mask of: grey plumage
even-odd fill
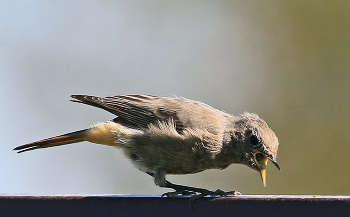
[[[103,98],[99,97],[80,95],[72,95],[73,101],[101,108],[117,116],[111,121],[97,124],[87,129],[59,136],[20,146],[13,149],[21,152],[84,141],[88,141],[116,147],[123,150],[126,156],[141,170],[153,176],[156,184],[162,187],[170,187],[179,191],[165,179],[166,174],[185,174],[196,173],[208,169],[223,169],[232,164],[237,163],[246,165],[255,170],[260,171],[265,183],[265,169],[268,158],[279,168],[276,160],[278,145],[278,140],[274,133],[263,120],[256,115],[246,112],[238,116],[231,115],[200,102],[182,98],[173,98],[144,95],[123,95]]]

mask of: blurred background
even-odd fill
[[[70,102],[70,94],[84,94],[102,96],[125,94],[150,94],[160,96],[170,96],[175,95],[202,101],[214,107],[235,115],[248,111],[256,113],[267,122],[279,138],[280,146],[277,159],[282,169],[281,173],[270,163],[267,172],[267,186],[263,188],[259,173],[241,165],[232,165],[224,170],[211,170],[191,175],[168,176],[169,180],[175,183],[211,189],[238,190],[245,194],[319,194],[342,195],[350,194],[349,154],[350,102],[350,1],[292,1],[162,1],[158,0],[144,1],[139,0],[121,1],[116,0],[64,1],[0,1],[0,181],[0,193],[65,194],[161,194],[169,190],[156,187],[150,177],[134,168],[118,149],[83,142],[78,144],[40,150],[18,154],[11,150],[16,146],[65,133],[86,128],[97,122],[113,119],[114,116],[100,109]]]

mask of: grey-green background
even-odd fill
[[[138,171],[124,157],[121,152],[113,148],[84,143],[17,154],[12,149],[16,146],[57,135],[85,128],[97,122],[112,119],[113,115],[99,109],[69,102],[70,94],[85,94],[101,96],[124,94],[149,94],[161,96],[175,95],[202,101],[214,107],[236,115],[247,111],[256,113],[267,122],[279,138],[280,146],[277,159],[283,171],[278,171],[272,164],[268,164],[267,187],[263,188],[259,174],[242,165],[232,165],[224,170],[212,170],[192,175],[167,177],[173,182],[212,189],[238,190],[245,194],[322,194],[341,195],[350,194],[349,156],[350,102],[350,1],[343,0],[327,1],[296,1],[292,0],[276,1],[163,1],[159,0],[143,1],[139,0],[121,1],[114,0],[64,1],[4,1],[0,2],[0,176],[0,193],[24,193],[43,194],[62,193],[160,194],[168,190],[155,187],[151,177]]]

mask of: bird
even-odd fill
[[[268,127],[267,123],[256,114],[245,112],[237,116],[232,115],[212,107],[202,102],[179,97],[160,97],[149,95],[121,95],[106,97],[99,97],[84,95],[71,95],[71,101],[88,105],[103,109],[115,115],[114,119],[93,125],[88,128],[15,147],[14,150],[20,153],[40,149],[87,141],[93,143],[110,146],[122,150],[126,157],[140,170],[153,177],[155,185],[166,188],[172,188],[174,192],[165,193],[166,196],[191,194],[200,196],[213,195],[225,196],[229,194],[241,194],[237,191],[225,192],[221,190],[211,191],[206,189],[174,184],[165,179],[167,174],[179,175],[192,174],[211,169],[224,169],[233,164],[243,164],[260,173],[264,187],[266,184],[266,166],[269,159],[280,171],[279,165],[276,160],[279,143],[275,133]]]

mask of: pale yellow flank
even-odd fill
[[[85,136],[85,140],[94,143],[111,146],[122,148],[120,146],[124,144],[134,135],[136,135],[142,133],[142,131],[126,127],[118,123],[116,123],[112,121],[108,121],[108,122],[99,123],[89,128]]]

